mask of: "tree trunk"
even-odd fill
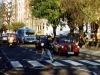
[[[86,34],[88,29],[88,24],[86,24]]]
[[[53,27],[53,31],[54,37],[55,39],[56,33],[56,27]]]

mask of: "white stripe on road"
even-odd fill
[[[28,63],[29,63],[34,67],[41,67],[45,65],[43,65],[37,61],[35,60],[33,61],[28,61]]]
[[[100,62],[100,60],[95,60],[96,62]]]
[[[19,67],[24,67],[17,61],[11,61],[11,63],[14,68]]]
[[[67,66],[65,65],[64,65],[56,61],[52,63],[52,61],[50,60],[44,60],[50,64],[52,64],[54,66]]]
[[[94,65],[100,65],[100,64],[90,61],[86,60],[78,60],[81,62],[86,63],[92,65],[96,66]]]
[[[83,64],[70,60],[61,60],[64,62],[71,64],[75,66],[79,66],[83,65]]]

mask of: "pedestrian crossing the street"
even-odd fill
[[[50,65],[56,67],[60,67],[72,65],[70,66],[87,66],[85,65],[89,66],[87,65],[96,66],[100,66],[100,60],[76,60],[78,61],[72,60],[56,60],[56,61],[52,63],[51,60],[45,60],[44,63],[42,63],[36,60],[32,60],[28,61],[30,60],[27,60],[23,61],[24,62],[28,63],[26,64],[22,64],[22,62],[22,61],[14,61],[10,61],[10,65],[11,64],[13,68],[18,68],[27,66],[28,67],[27,64],[28,64],[31,65],[31,67],[42,67]]]

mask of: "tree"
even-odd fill
[[[32,15],[36,17],[42,19],[40,18],[44,18],[48,20],[48,23],[52,25],[53,28],[54,38],[56,34],[56,29],[59,23],[59,19],[61,15],[62,15],[60,11],[60,7],[59,0],[32,0],[30,1],[30,5],[32,8]]]
[[[4,20],[5,10],[4,6],[5,6],[3,2],[1,2],[0,5],[0,32],[2,32],[5,28],[3,24]]]
[[[11,18],[13,20],[12,16],[15,14],[13,14],[14,8],[14,6],[12,2],[10,1],[11,2],[7,2],[3,3],[3,6],[2,4],[3,10],[2,9],[4,17],[4,22],[6,22],[6,26],[4,23],[3,27],[5,28],[3,28],[5,32],[8,30],[10,30],[10,24]]]
[[[83,10],[82,12],[80,8],[82,5],[82,0],[60,0],[60,4],[61,10],[64,14],[64,17],[67,19],[68,23],[69,26],[71,31],[73,32],[74,30],[77,26],[80,27],[83,25],[84,17],[84,15]]]
[[[12,22],[11,25],[11,29],[16,32],[18,29],[19,28],[21,28],[25,26],[25,24],[21,22]]]
[[[98,20],[97,19],[98,15],[100,15],[99,12],[100,14],[100,4],[99,0],[60,0],[61,6],[62,13],[63,11],[65,13],[65,17],[67,18],[69,26],[70,26],[70,28],[74,29],[76,26],[77,25],[80,27],[78,28],[82,27],[83,23],[85,22],[86,23],[90,23],[90,24]]]

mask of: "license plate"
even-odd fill
[[[3,40],[7,40],[7,38],[3,38]]]
[[[68,52],[68,54],[74,54],[74,52]]]
[[[28,41],[31,42],[33,41]]]

